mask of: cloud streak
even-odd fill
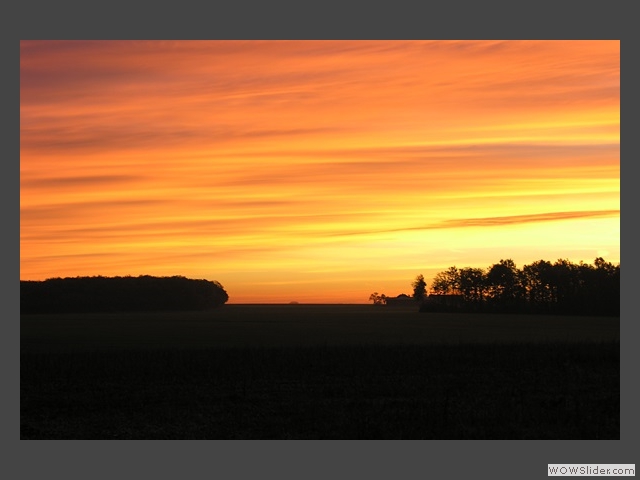
[[[332,234],[332,236],[342,236],[363,235],[426,230],[443,229],[453,229],[475,227],[499,227],[532,223],[556,221],[576,220],[592,218],[620,217],[620,210],[603,210],[601,211],[551,212],[538,214],[520,215],[497,217],[473,218],[453,219],[429,225],[388,229],[353,232],[339,233]]]
[[[146,177],[133,175],[103,175],[99,176],[80,176],[58,177],[38,178],[21,180],[20,185],[21,188],[49,189],[81,187],[87,187],[92,188],[117,185],[135,182],[143,181]]]

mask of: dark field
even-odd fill
[[[620,439],[619,318],[593,317],[551,317],[518,315],[428,314],[409,309],[363,306],[261,306],[227,305],[217,311],[173,314],[21,316],[21,439],[550,439]]]

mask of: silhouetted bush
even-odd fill
[[[220,283],[214,281],[189,279],[181,276],[165,277],[154,277],[146,275],[137,277],[101,277],[52,278],[42,281],[20,281],[20,305],[21,313],[74,313],[107,312],[175,311],[203,310],[223,305],[228,299],[228,295]]]

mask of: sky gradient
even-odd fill
[[[23,281],[72,276],[176,275],[220,281],[230,295],[229,303],[367,303],[370,293],[410,293],[412,279],[423,273],[429,286],[434,275],[452,266],[484,268],[511,257],[519,267],[541,259],[592,263],[598,255],[613,263],[620,262],[620,41],[22,41],[20,45],[20,276]]]

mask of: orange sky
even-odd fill
[[[21,41],[20,63],[20,274],[22,281],[71,276],[176,275],[220,281],[230,295],[229,303],[314,302],[367,303],[372,291],[393,295],[411,292],[411,282],[420,273],[428,280],[450,266],[484,268],[511,257],[519,267],[539,259],[593,262],[598,255],[615,264],[620,261],[620,41]]]

